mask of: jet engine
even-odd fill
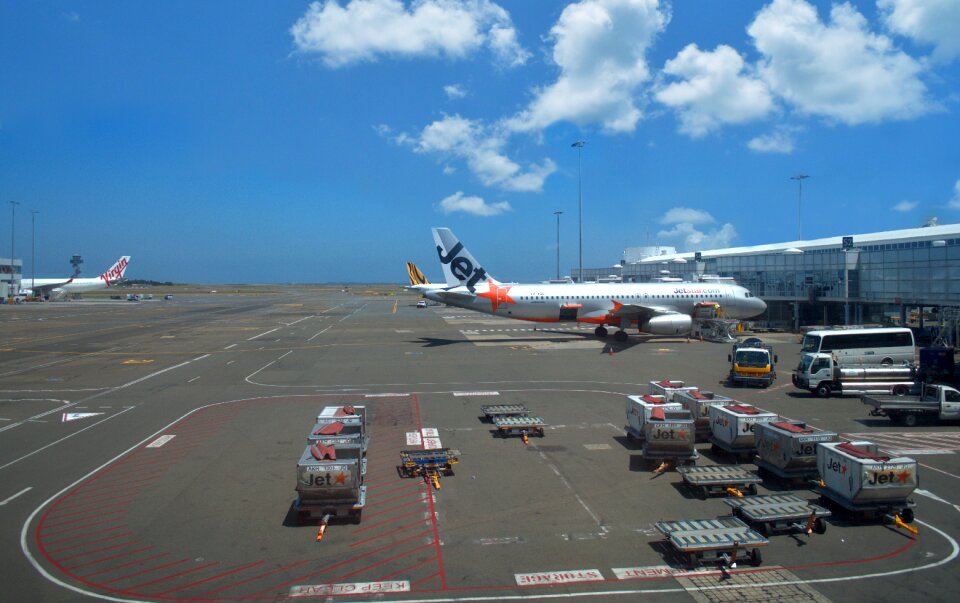
[[[689,315],[679,314],[671,314],[655,316],[640,324],[639,329],[641,332],[658,335],[672,335],[689,333],[692,327],[692,319]]]

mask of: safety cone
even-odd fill
[[[528,434],[525,432],[524,432],[520,435],[522,435],[522,438],[524,445],[528,445],[528,439],[529,441]]]

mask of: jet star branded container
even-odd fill
[[[756,423],[755,428],[755,441],[759,459],[757,463],[760,467],[771,471],[779,477],[817,477],[817,444],[837,441],[837,433],[819,430],[808,426],[803,422],[791,420],[784,420],[765,423]]]
[[[675,458],[679,459],[696,458],[694,421],[688,410],[683,409],[677,410],[664,410],[660,408],[654,408],[642,427],[643,441],[643,456],[649,458]]]
[[[663,395],[651,395],[637,396],[627,396],[626,409],[627,421],[626,432],[629,439],[644,439],[643,430],[645,423],[649,421],[655,410],[662,421],[664,418],[663,413],[667,411],[680,411],[684,408],[678,403],[668,402]]]
[[[316,423],[311,431],[311,435],[325,435],[317,432],[322,430],[327,431],[326,435],[338,435],[342,432],[345,436],[359,433],[359,441],[364,442],[364,450],[366,446],[366,410],[364,406],[344,405],[340,406],[330,406],[324,407],[316,419]],[[324,429],[326,425],[340,424],[342,427],[335,426]],[[336,434],[332,433],[337,430]]]
[[[822,443],[817,446],[817,464],[824,487],[824,494],[848,507],[874,507],[889,504],[895,506],[901,505],[919,484],[916,461],[907,457],[891,457],[880,454],[877,444],[865,441],[838,443]]]
[[[349,504],[358,502],[360,498],[365,462],[361,457],[361,449],[358,445],[340,446],[328,446],[318,443],[306,447],[297,464],[297,483],[296,487],[301,505],[320,505],[326,503],[334,504],[338,503]]]
[[[363,437],[363,426],[355,421],[349,421],[345,422],[337,419],[332,420],[324,419],[317,422],[311,430],[307,437],[307,444],[314,444],[320,442],[326,445],[346,446],[351,445],[361,445],[365,454],[368,444],[368,438]]]
[[[690,412],[695,422],[696,442],[708,441],[711,434],[709,406],[736,404],[736,401],[729,397],[698,389],[680,391],[674,394],[673,401],[682,404],[684,408]]]
[[[732,452],[752,452],[755,448],[755,439],[754,432],[758,423],[765,423],[775,421],[779,418],[777,414],[763,410],[748,404],[737,404],[713,406],[709,407],[710,420],[712,436],[711,441],[719,447]]]
[[[678,392],[696,390],[696,386],[685,386],[684,381],[674,380],[660,380],[658,381],[650,381],[648,387],[648,393],[652,395],[658,395],[663,396],[667,402],[675,402],[674,397]]]

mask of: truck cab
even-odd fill
[[[771,345],[762,343],[759,339],[750,339],[733,344],[732,350],[727,359],[731,364],[729,376],[729,382],[734,385],[757,385],[768,388],[776,378],[775,365],[777,361],[777,356],[773,354],[773,349]]]

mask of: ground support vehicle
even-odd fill
[[[762,483],[762,479],[756,474],[739,465],[709,465],[705,466],[678,467],[677,471],[682,477],[685,484],[697,491],[701,498],[705,499],[712,495],[730,495],[739,497],[746,493],[756,496],[758,484]]]
[[[520,435],[523,440],[524,444],[528,444],[528,439],[531,434],[540,437],[544,437],[544,429],[546,425],[545,421],[541,417],[525,416],[494,416],[492,420],[497,429],[497,434],[501,437],[507,437],[514,434]]]
[[[820,397],[828,397],[833,394],[842,395],[881,394],[906,395],[915,388],[916,368],[911,365],[888,366],[884,365],[840,365],[831,353],[804,353],[792,376],[793,385],[799,389],[806,390]]]
[[[454,475],[453,465],[459,463],[460,451],[455,449],[442,448],[429,450],[405,450],[400,452],[401,465],[397,468],[401,475],[408,478],[421,477],[433,484],[435,489],[440,490],[440,477]]]
[[[820,485],[814,490],[821,496],[821,501],[834,503],[860,519],[880,518],[895,522],[899,525],[912,523],[914,515],[913,511],[914,503],[908,499],[919,484],[916,460],[906,457],[890,457],[881,455],[877,445],[866,441],[823,443],[817,445],[817,464],[821,479]]]
[[[323,443],[328,446],[332,445],[339,446],[360,446],[365,456],[370,439],[362,435],[362,426],[356,423],[350,424],[335,420],[333,421],[320,421],[316,423],[307,438],[307,444]]]
[[[492,421],[493,418],[499,416],[524,416],[529,415],[530,411],[524,404],[500,404],[498,405],[485,405],[481,406],[481,411],[488,420]]]
[[[646,423],[650,421],[654,414],[662,421],[665,417],[664,413],[668,411],[675,412],[684,410],[680,403],[669,402],[665,396],[649,394],[641,396],[632,395],[627,397],[626,410],[627,424],[624,429],[629,440],[643,441],[644,437],[643,430]]]
[[[757,423],[771,422],[780,419],[777,414],[763,410],[748,404],[740,403],[729,405],[709,407],[711,428],[712,432],[709,440],[711,444],[711,450],[715,452],[723,451],[738,459],[752,460],[756,452],[755,431]]]
[[[341,405],[343,406],[325,406],[316,418],[316,422],[311,433],[318,431],[327,425],[338,423],[344,426],[340,429],[340,433],[349,434],[360,432],[360,441],[367,443],[365,414],[366,416],[366,410],[365,406]]]
[[[837,433],[815,429],[802,422],[793,420],[784,420],[755,424],[755,440],[757,451],[755,462],[761,473],[768,472],[785,481],[818,479],[816,448],[818,443],[837,441]]]
[[[919,373],[918,378],[922,381],[928,383],[943,383],[955,385],[960,383],[960,367],[955,362],[956,350],[952,347],[927,347],[919,349]]]
[[[731,398],[704,390],[694,389],[687,391],[682,391],[674,394],[674,401],[679,403],[692,414],[695,424],[695,442],[707,442],[712,434],[710,425],[709,406],[736,404],[736,401]]]
[[[874,416],[886,416],[895,422],[910,427],[914,426],[923,419],[932,419],[944,421],[960,420],[960,391],[950,386],[922,384],[919,396],[877,396],[861,395],[861,401],[865,404],[874,408],[869,413]]]
[[[748,385],[766,387],[772,385],[776,377],[775,365],[778,360],[771,345],[762,343],[756,340],[750,340],[742,342],[734,343],[731,352],[728,356],[728,361],[732,365],[728,374],[728,383],[732,385]]]
[[[694,464],[699,455],[695,447],[695,431],[693,418],[687,410],[670,410],[654,409],[649,420],[644,423],[641,433],[642,449],[642,456],[648,461],[662,461],[657,471],[662,472],[671,464]]]
[[[648,394],[656,396],[663,396],[666,402],[674,402],[673,398],[676,393],[682,391],[688,391],[698,389],[693,386],[685,386],[685,382],[678,380],[655,380],[648,383]]]
[[[808,535],[812,533],[823,534],[828,529],[824,518],[831,516],[832,512],[821,506],[813,504],[793,494],[777,494],[771,495],[727,498],[722,501],[733,509],[733,514],[744,519],[762,535],[769,536],[775,533],[804,533]]]
[[[298,495],[293,507],[298,523],[320,519],[321,529],[317,539],[322,538],[323,532],[328,522],[333,518],[346,519],[359,523],[366,496],[366,488],[363,484],[363,478],[365,459],[360,459],[360,450],[357,445],[351,450],[336,450],[334,446],[325,446],[320,443],[306,447],[297,464],[297,483],[296,488]]]
[[[665,521],[659,521],[654,524],[656,529],[664,535],[670,544],[685,560],[690,569],[695,569],[702,563],[720,564],[725,567],[735,568],[738,559],[748,558],[752,565],[759,566],[763,559],[758,549],[769,544],[769,540],[752,529],[741,520],[731,516],[712,519]]]

